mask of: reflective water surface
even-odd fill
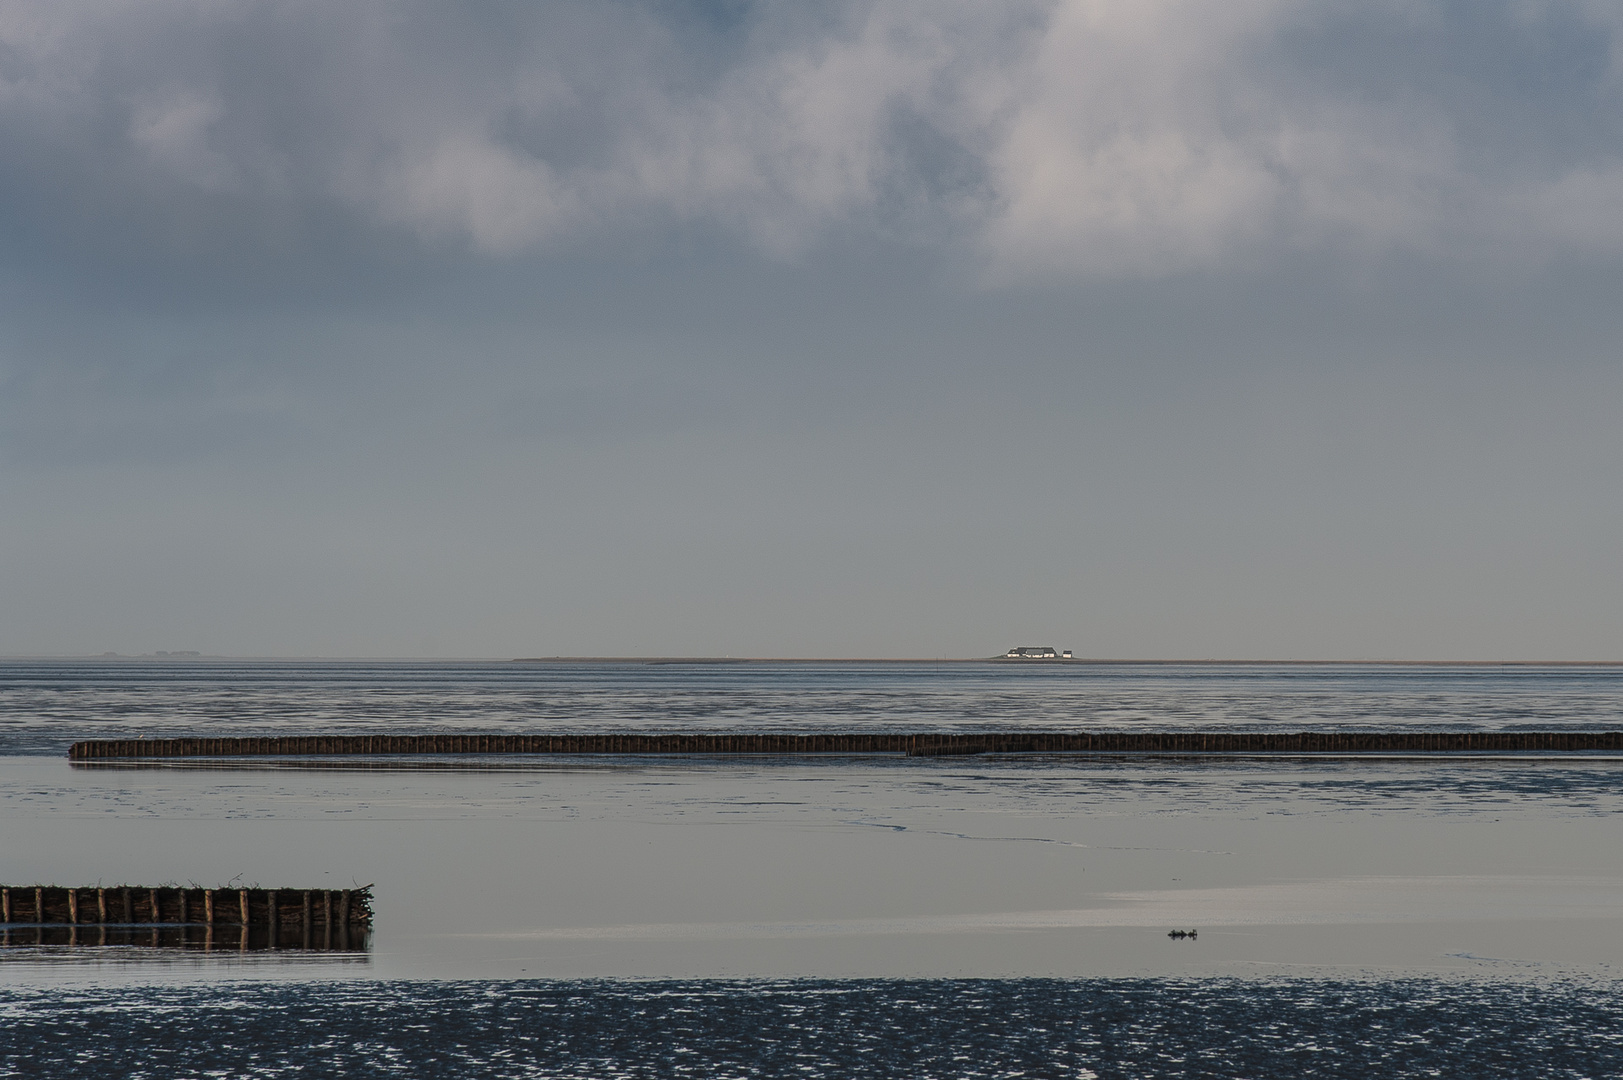
[[[1000,668],[992,665],[306,665],[149,661],[0,667],[0,861],[9,884],[375,888],[375,928],[365,953],[152,948],[151,941],[15,942],[0,953],[0,1075],[780,1076],[1124,1076],[1616,1076],[1623,956],[1623,762],[1603,755],[1356,759],[1070,758],[445,759],[70,766],[61,750],[90,733],[243,734],[260,731],[883,725],[912,731],[977,726],[1620,727],[1617,670],[1311,667]]]
[[[1623,970],[1623,762],[1605,759],[1342,760],[806,759],[565,761],[516,769],[73,768],[60,758],[0,758],[0,807],[12,880],[102,884],[184,882],[301,888],[377,887],[371,972],[378,977],[1048,976],[1441,971],[1607,977]],[[0,968],[0,978],[41,979],[41,966]],[[1172,928],[1200,928],[1198,940],[1167,940]]]

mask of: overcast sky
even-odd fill
[[[0,654],[198,651],[238,655],[655,655],[976,656],[1030,643],[1109,657],[1623,659],[1623,5],[1602,0],[1046,0],[322,2],[299,0],[0,0]]]

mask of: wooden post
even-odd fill
[[[126,924],[134,924],[134,918],[133,899],[130,887],[123,887],[121,891],[122,895],[123,921]]]
[[[215,913],[214,890],[210,889],[204,889],[205,922],[211,927],[215,922]],[[212,932],[210,935],[210,942],[212,939]]]
[[[97,891],[98,917],[98,923],[104,925],[107,923],[107,915],[106,892],[105,888],[98,887]]]
[[[278,946],[279,917],[278,893],[275,889],[268,891],[267,900],[268,947],[275,950]]]
[[[183,888],[177,889],[178,895],[178,922],[183,925],[192,922],[189,913],[189,899],[187,890]]]
[[[242,925],[246,928],[250,923],[249,898],[249,890],[245,889],[239,890],[239,901],[240,913]]]
[[[332,947],[333,914],[332,909],[332,890],[322,890],[323,898],[323,948],[330,951]]]
[[[304,890],[302,894],[302,948],[308,949],[310,945],[310,940],[312,920],[312,896],[310,890]]]
[[[79,913],[78,892],[77,888],[70,888],[67,890],[68,896],[69,920],[70,924],[77,925],[79,922]]]
[[[0,922],[8,924],[12,921],[11,889],[8,887],[0,890]]]
[[[161,909],[159,895],[159,891],[156,887],[149,889],[149,898],[151,910],[151,922],[156,924],[162,921],[161,916]]]
[[[347,931],[349,923],[350,891],[345,889],[340,896],[339,924],[342,929]]]

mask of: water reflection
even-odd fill
[[[207,953],[218,951],[242,953],[278,952],[296,954],[321,953],[366,954],[371,946],[370,930],[339,925],[288,930],[269,926],[152,924],[110,925],[70,925],[58,924],[0,925],[0,950],[6,950],[5,961],[15,960],[9,950],[133,948],[156,950],[183,950]]]
[[[371,956],[363,970],[343,964],[329,969],[346,978],[551,978],[750,976],[1255,975],[1380,969],[1409,975],[1537,963],[1539,972],[1623,973],[1623,766],[1615,761],[582,760],[504,774],[502,770],[231,768],[72,770],[64,758],[0,758],[0,834],[13,880],[378,883],[378,931],[370,953],[239,951],[228,943],[241,918],[226,895],[213,948],[86,948],[100,929],[81,923],[77,946],[23,946],[0,956],[0,982],[39,984],[57,978],[49,963],[5,963],[32,951],[97,978],[153,978],[164,962],[190,979],[230,978],[266,955],[268,979],[299,970],[296,957]],[[137,895],[134,920],[125,918],[121,891],[106,890],[111,925],[148,918]],[[1199,941],[1168,941],[1167,929],[1200,927]],[[94,892],[81,893],[82,916],[102,918]],[[180,922],[165,893],[159,926]]]

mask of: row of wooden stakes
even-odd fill
[[[1007,731],[942,733],[856,732],[629,732],[609,733],[362,735],[85,740],[71,745],[68,757],[75,762],[202,757],[370,755],[469,755],[502,754],[570,755],[903,754],[914,756],[1015,753],[1152,754],[1312,754],[1569,752],[1623,751],[1623,731],[1432,731],[1390,730],[1382,731],[1262,732],[1203,731],[1121,732]]]
[[[372,919],[370,886],[346,890],[146,887],[78,888],[36,885],[23,887],[0,887],[0,924],[138,925],[142,924],[274,926],[369,927]]]

